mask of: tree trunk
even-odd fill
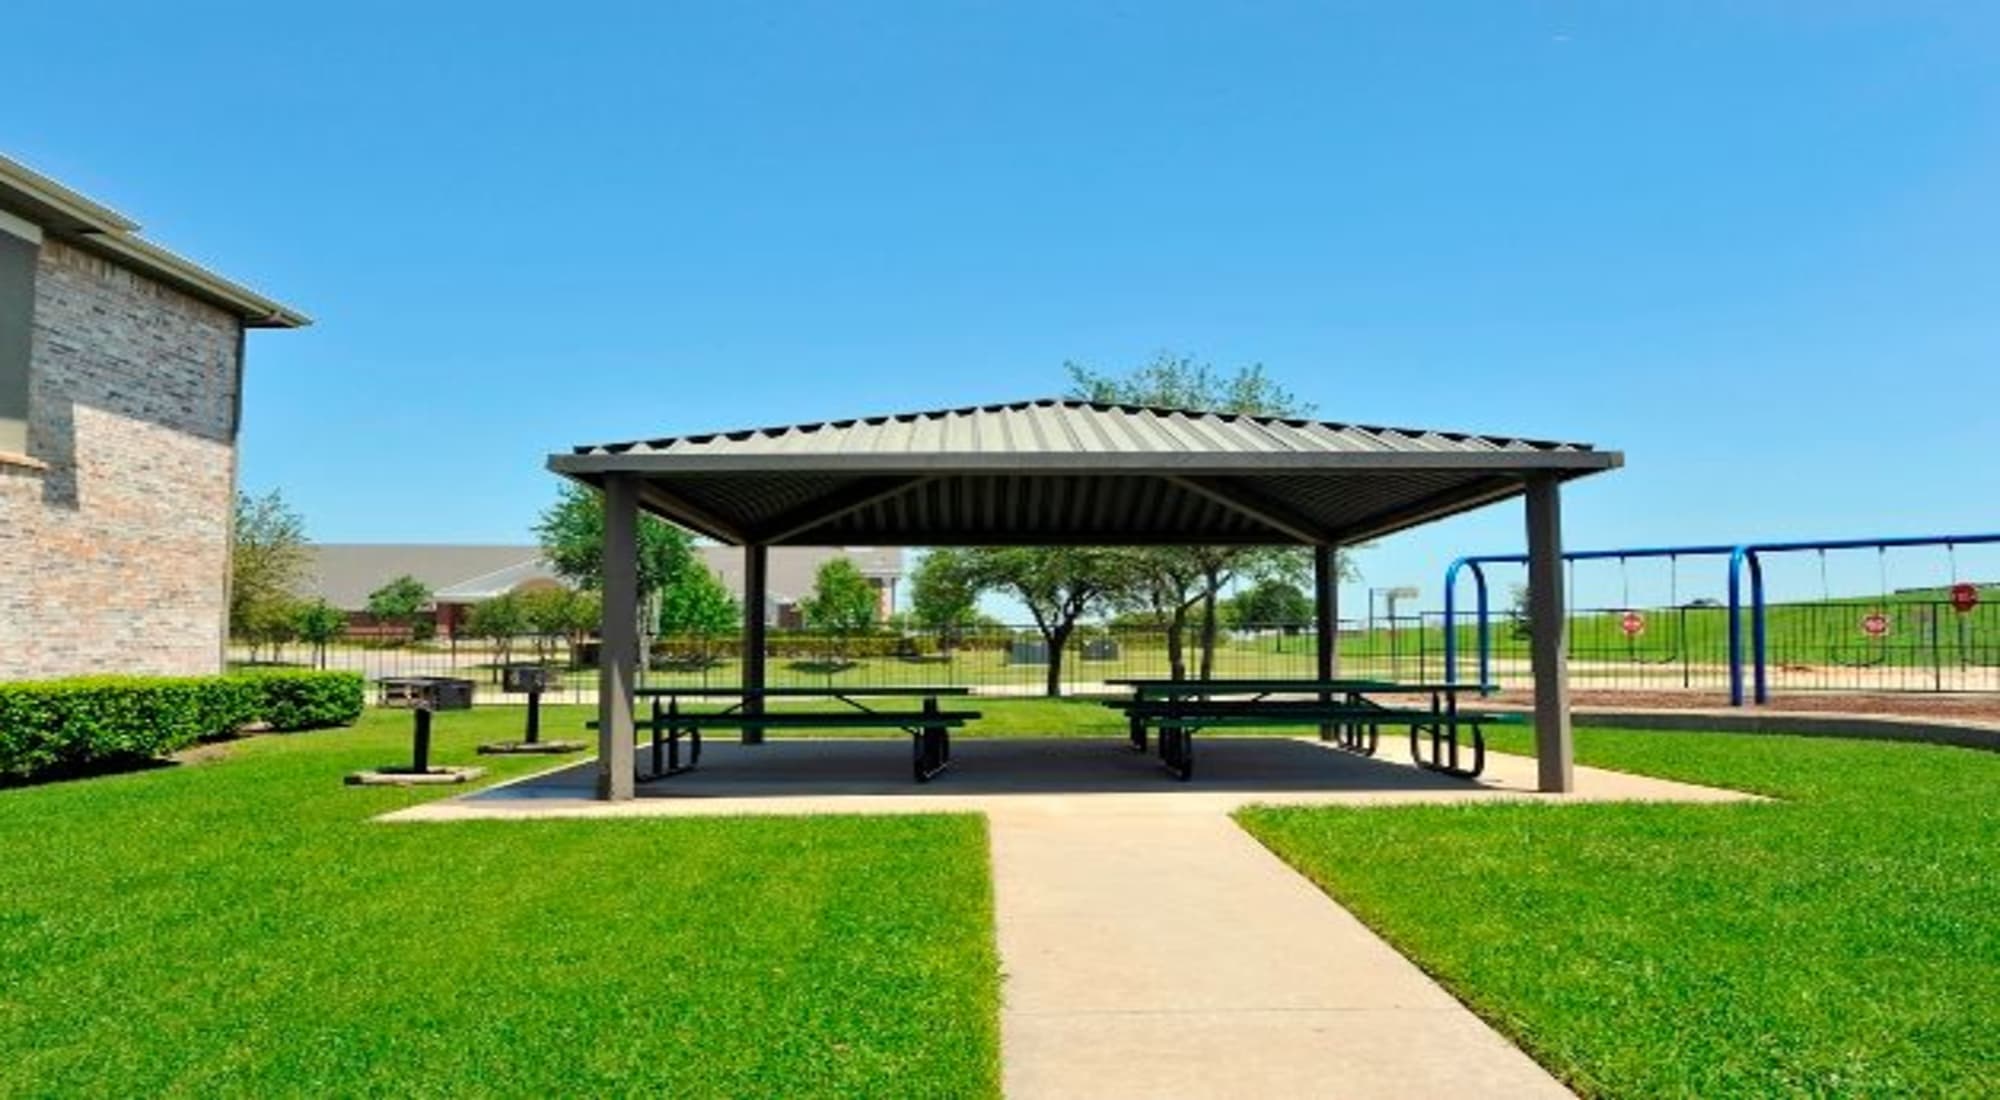
[[[1202,613],[1199,679],[1206,681],[1213,678],[1215,650],[1217,641],[1217,585],[1211,584],[1202,597]]]
[[[1186,668],[1184,638],[1186,622],[1186,609],[1183,605],[1170,613],[1167,631],[1166,640],[1170,679],[1177,681],[1186,680]]]
[[[1045,694],[1052,698],[1061,696],[1061,679],[1062,663],[1067,640],[1073,629],[1073,624],[1066,624],[1044,632],[1044,636],[1048,649],[1046,668]]]

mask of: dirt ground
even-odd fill
[[[1931,718],[1950,718],[2000,722],[2000,694],[1845,693],[1792,693],[1775,696],[1765,709],[1775,711],[1863,714]],[[1726,708],[1729,704],[1727,692],[1639,690],[1576,690],[1571,693],[1573,707],[1602,707],[1676,709]],[[1497,693],[1491,700],[1505,704],[1531,705],[1532,692],[1507,690]]]

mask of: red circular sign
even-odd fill
[[[1979,603],[1979,595],[1977,586],[1971,583],[1959,583],[1953,585],[1950,592],[1950,601],[1955,610],[1961,613],[1971,612]]]
[[[1620,628],[1627,637],[1636,637],[1645,631],[1646,625],[1644,616],[1636,611],[1626,611],[1621,619]]]
[[[1864,617],[1861,621],[1861,627],[1864,633],[1872,637],[1880,637],[1885,635],[1889,632],[1891,623],[1887,615],[1876,611]]]

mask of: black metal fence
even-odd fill
[[[1946,601],[1906,600],[1771,605],[1767,617],[1767,673],[1773,695],[1803,691],[2000,692],[2000,604],[1983,604],[1961,612]],[[1046,689],[1048,648],[1034,628],[1006,625],[952,635],[878,633],[861,636],[774,632],[767,645],[767,682],[787,686],[967,685],[991,694],[1039,695]],[[1666,608],[1589,608],[1573,611],[1569,624],[1572,685],[1581,690],[1667,690],[1725,693],[1730,682],[1727,608],[1693,604]],[[557,638],[523,639],[501,648],[487,642],[441,640],[415,644],[338,643],[320,650],[294,643],[275,650],[236,645],[231,656],[237,662],[351,669],[373,678],[451,674],[475,680],[481,703],[519,700],[500,691],[500,667],[510,661],[540,661],[562,670],[549,702],[595,701],[595,643]],[[1427,613],[1340,622],[1340,666],[1342,675],[1412,681],[1445,678],[1443,614]],[[1219,632],[1211,652],[1191,630],[1181,654],[1184,675],[1224,678],[1307,678],[1316,674],[1315,639],[1307,627],[1262,627]],[[1087,625],[1070,638],[1061,662],[1060,684],[1068,695],[1105,690],[1106,680],[1170,675],[1168,640],[1160,627]],[[741,682],[740,638],[733,635],[655,639],[644,683],[727,686]],[[1505,689],[1530,686],[1530,639],[1526,624],[1502,613],[1490,622],[1490,678]],[[1478,677],[1477,625],[1462,615],[1457,624],[1460,680]],[[1745,612],[1745,661],[1751,627]]]

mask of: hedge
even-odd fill
[[[361,714],[363,678],[350,672],[285,671],[209,677],[94,677],[0,684],[0,775],[26,776],[49,771],[138,761],[177,752],[203,738],[232,733],[246,725],[263,720],[275,729],[294,730],[349,724]]]
[[[282,671],[259,671],[240,675],[233,679],[253,685],[257,694],[256,707],[257,718],[276,731],[296,731],[350,725],[362,714],[365,701],[365,685],[361,674],[348,672]]]

